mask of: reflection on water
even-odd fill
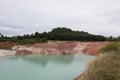
[[[37,54],[39,55],[33,55],[23,56],[19,56],[9,57],[9,59],[14,60],[18,59],[22,59],[22,60],[30,62],[30,63],[39,64],[43,66],[46,66],[48,62],[53,62],[57,64],[61,64],[59,63],[63,64],[67,64],[66,65],[71,63],[73,61],[74,55],[41,55]]]
[[[76,54],[74,55],[36,55],[20,56],[15,56],[0,58],[0,80],[72,80],[85,70],[87,62],[95,57],[91,56],[79,54]]]

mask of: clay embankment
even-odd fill
[[[0,57],[6,56],[15,55],[16,53],[16,51],[8,50],[10,49],[14,46],[19,44],[11,42],[0,42]]]
[[[18,43],[10,42],[0,42],[0,49],[10,49],[14,46],[19,44]]]
[[[16,53],[16,51],[6,50],[0,49],[0,57],[8,56],[13,55],[17,54]]]
[[[60,41],[58,42],[53,42],[41,43],[37,43],[27,46],[29,45],[25,46],[27,45],[19,45],[15,43],[9,43],[11,42],[3,43],[5,42],[1,43],[0,42],[0,46],[2,46],[2,49],[0,49],[0,56],[7,53],[13,55],[23,55],[31,53],[38,54],[44,54],[42,53],[47,54],[70,54],[79,53],[83,53],[91,55],[96,55],[97,51],[109,43],[110,42],[80,42],[70,41],[62,42],[64,41]],[[10,49],[11,47],[11,50],[6,50],[6,52],[3,51],[3,46],[4,48],[8,47],[8,45]]]
[[[83,54],[84,53],[88,55],[96,55],[96,54],[99,50],[111,42],[94,42],[86,44],[86,46],[83,50]]]
[[[76,48],[77,43],[75,42],[63,42],[59,43],[55,42],[50,42],[46,43],[36,43],[32,45],[28,46],[20,46],[22,45],[15,46],[11,49],[14,50],[18,51],[19,49],[19,51],[22,50],[26,50],[32,52],[30,53],[39,54],[44,54],[42,53],[47,54],[69,54],[76,53],[74,50],[75,46]]]

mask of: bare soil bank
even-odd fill
[[[29,53],[28,52],[32,54],[44,54],[42,53],[47,54],[71,54],[80,53],[84,53],[90,55],[96,55],[97,52],[103,47],[109,43],[111,42],[86,42],[70,41],[55,41],[57,42],[53,41],[54,42],[50,41],[49,42],[43,43],[38,43],[26,45],[19,45],[18,43],[8,42],[0,42],[0,56],[4,54],[4,56],[6,56],[6,52],[8,56],[8,54],[11,55],[20,55],[18,54],[23,55],[21,54],[25,55]],[[11,50],[7,50],[7,49],[11,49]],[[7,52],[8,51],[8,53]]]

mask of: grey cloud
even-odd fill
[[[0,0],[0,32],[7,35],[14,35],[23,34],[32,33],[36,31],[42,32],[51,30],[52,28],[57,27],[65,26],[70,28],[74,30],[82,30],[87,31],[91,33],[107,35],[107,36],[111,35],[116,36],[120,35],[120,23],[119,25],[120,19],[120,1],[118,0]],[[3,28],[4,26],[4,30]]]

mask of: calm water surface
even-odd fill
[[[37,55],[21,56],[15,56],[0,58],[0,80],[72,80],[85,70],[87,65],[88,61],[95,58],[96,57],[80,54],[76,54],[74,55]]]

